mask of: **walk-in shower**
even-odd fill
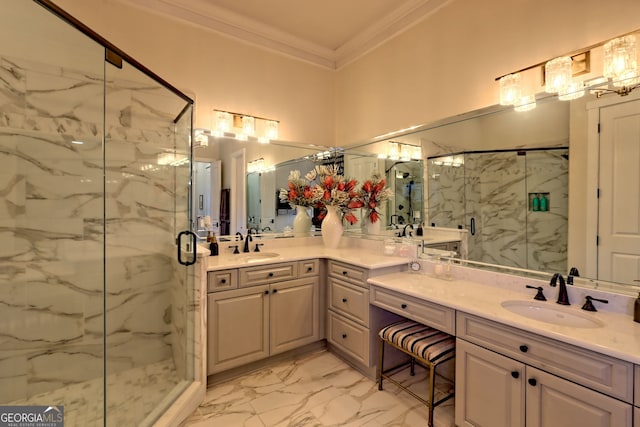
[[[4,0],[0,21],[0,278],[0,405],[64,405],[65,426],[135,426],[152,424],[194,379],[194,321],[188,317],[193,303],[193,267],[179,265],[176,255],[176,237],[180,231],[189,229],[192,108],[194,102],[104,40],[64,14],[47,1]]]

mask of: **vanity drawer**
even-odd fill
[[[211,271],[207,273],[207,292],[214,292],[235,289],[238,287],[237,274],[237,269],[230,269],[232,270]]]
[[[373,285],[370,290],[371,294],[370,300],[371,304],[410,319],[455,336],[455,310],[450,308],[382,288]]]
[[[335,261],[329,261],[328,266],[329,275],[332,275],[336,277],[339,277],[352,283],[357,284],[361,286],[367,286],[366,281],[368,277],[368,270]]]
[[[366,366],[369,366],[369,329],[336,314],[330,311],[328,321],[329,337],[329,342],[337,347],[348,355]]]
[[[369,290],[358,286],[353,285],[345,281],[331,277],[329,280],[329,302],[330,308],[343,315],[368,327],[369,323]]]
[[[319,274],[319,259],[312,259],[310,260],[306,260],[298,261],[298,270],[300,278],[311,276],[315,276]]]
[[[240,288],[295,279],[298,277],[298,265],[295,261],[291,263],[284,263],[242,268],[239,271],[239,286]]]
[[[633,364],[588,350],[495,322],[464,313],[458,312],[457,319],[457,327],[458,337],[487,348],[530,365],[544,370],[629,403],[633,402]]]
[[[634,397],[635,401],[634,402],[635,406],[639,406],[640,408],[640,365],[635,365],[635,386]],[[640,418],[638,422],[640,426]]]

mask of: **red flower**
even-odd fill
[[[333,185],[333,177],[329,175],[330,176],[326,176],[324,180],[324,185],[326,189],[331,190]]]
[[[372,210],[369,216],[370,221],[373,223],[377,222],[378,218],[379,220],[379,214],[376,212],[378,211]]]
[[[288,186],[290,190],[295,190],[295,186],[292,182],[288,182]]]
[[[339,191],[344,191],[345,187],[345,183],[344,182],[340,182],[337,187]]]
[[[294,189],[290,189],[288,193],[289,200],[292,200],[296,198],[297,196],[297,194],[295,190]]]
[[[324,192],[323,199],[326,200],[330,200],[331,198],[331,194],[329,190],[325,190]]]
[[[349,223],[353,225],[354,224],[357,222],[357,218],[356,217],[353,213],[349,212],[344,217]]]
[[[370,209],[375,209],[376,205],[377,204],[373,201],[369,201],[368,205]]]
[[[309,186],[305,186],[304,191],[304,198],[311,198],[312,196],[312,192]]]
[[[353,200],[348,203],[347,207],[351,209],[355,209],[360,208],[364,206],[364,203],[360,200],[356,200],[358,199],[354,200]]]
[[[362,186],[362,190],[368,193],[371,192],[372,186],[372,184],[370,180],[368,180],[364,182]]]

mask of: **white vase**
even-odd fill
[[[363,221],[365,228],[365,230],[366,234],[377,235],[381,234],[381,225],[382,221],[379,219],[375,222],[371,222],[367,214],[364,219]]]
[[[336,206],[327,206],[327,213],[322,222],[321,228],[321,232],[324,244],[326,248],[334,249],[338,247],[343,231],[342,220]]]
[[[293,232],[296,234],[309,234],[311,227],[311,219],[308,213],[306,208],[301,206],[296,206],[296,215],[293,222]]]

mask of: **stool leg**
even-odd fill
[[[410,358],[410,375],[413,376],[415,375],[415,358],[411,357]]]
[[[429,407],[428,405],[429,413],[428,426],[433,427],[434,409],[435,385],[435,365],[431,364],[430,367],[429,390]]]
[[[384,340],[380,337],[379,356],[378,365],[377,369],[378,385],[378,390],[383,390],[383,383],[382,385],[383,380],[382,373],[383,369],[384,357]]]

